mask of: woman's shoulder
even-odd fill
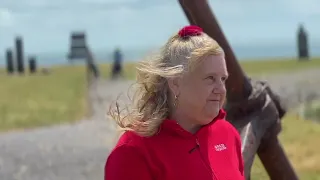
[[[114,148],[110,153],[107,158],[105,166],[105,179],[115,179],[119,180],[126,179],[131,179],[133,176],[133,179],[150,179],[150,171],[148,170],[148,166],[145,160],[145,150],[144,152],[140,141],[141,137],[134,133],[129,131],[122,134],[117,144]]]
[[[238,133],[238,132],[234,126],[227,120],[226,119],[227,112],[223,109],[222,108],[219,112],[218,116],[216,118],[216,122],[214,124],[216,127],[217,125],[219,129],[223,129],[227,131]]]
[[[143,137],[142,137],[134,132],[132,131],[125,131],[120,137],[115,147],[115,149],[118,147],[122,146],[127,147],[138,147],[142,145]]]
[[[235,126],[230,123],[229,121],[224,118],[218,120],[214,123],[213,127],[216,129],[218,129],[226,133],[226,132],[230,134],[232,134],[236,136],[239,136],[239,132],[238,131],[235,127]]]

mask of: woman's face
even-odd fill
[[[208,56],[199,62],[195,68],[190,72],[186,74],[183,78],[179,80],[177,88],[179,97],[178,100],[177,110],[182,114],[186,115],[186,119],[192,120],[192,124],[199,125],[204,125],[209,123],[218,115],[219,111],[223,106],[225,100],[226,94],[225,82],[228,76],[225,60],[223,54],[219,55],[212,55]]]

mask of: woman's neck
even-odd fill
[[[197,122],[196,121],[189,117],[184,114],[184,113],[175,112],[170,115],[169,119],[176,121],[183,129],[193,134],[197,132],[201,127],[201,125],[198,125],[193,122]]]

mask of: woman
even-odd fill
[[[125,131],[121,136],[117,144],[108,157],[105,168],[105,180],[217,180],[244,180],[244,170],[241,152],[241,143],[239,134],[233,126],[225,120],[225,113],[222,109],[226,95],[225,82],[228,76],[223,49],[198,26],[185,26],[177,34],[170,38],[163,48],[159,57],[155,59],[141,63],[138,67],[138,74],[137,83],[139,87],[133,103],[134,107],[130,110],[129,114],[122,115],[120,111],[111,111],[112,117],[117,120],[118,125]]]

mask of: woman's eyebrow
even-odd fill
[[[204,73],[204,76],[223,76],[227,77],[230,75],[227,73],[221,73],[212,72],[208,73]]]

